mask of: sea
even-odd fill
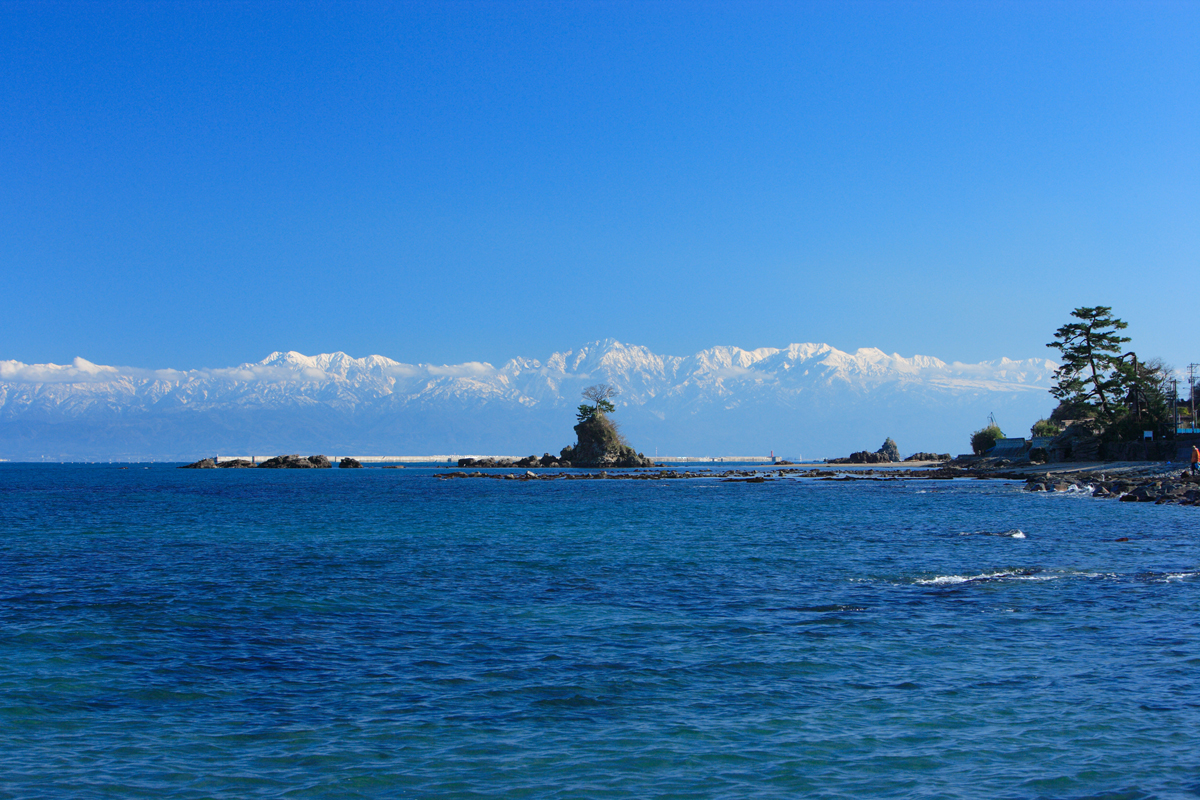
[[[0,798],[1065,798],[1122,800],[1200,797],[1200,508],[1099,500],[1085,492],[1029,493],[1018,483],[994,480],[831,480],[791,476],[759,483],[696,479],[518,481],[438,478],[438,469],[182,470],[163,464],[0,464]]]

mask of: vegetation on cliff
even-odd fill
[[[652,466],[654,462],[634,450],[621,434],[618,426],[608,415],[616,410],[611,401],[619,392],[616,388],[606,384],[596,384],[585,389],[582,394],[583,398],[592,402],[579,405],[577,413],[578,422],[574,427],[577,438],[576,444],[563,447],[560,455],[563,461],[569,461],[574,467],[635,467]]]
[[[1040,419],[1031,426],[1031,436],[1035,438],[1042,437],[1053,437],[1062,432],[1062,426],[1050,419]]]

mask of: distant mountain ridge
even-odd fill
[[[454,365],[406,364],[378,355],[356,358],[340,352],[308,356],[295,352],[276,352],[259,362],[226,368],[182,371],[99,366],[78,357],[70,366],[0,361],[0,459],[187,459],[213,453],[325,452],[332,455],[519,454],[553,451],[572,441],[573,412],[584,386],[603,381],[619,388],[616,418],[633,445],[649,455],[744,455],[831,456],[877,446],[890,435],[906,450],[964,451],[970,433],[993,411],[1010,434],[1018,435],[1053,406],[1048,392],[1056,364],[1046,359],[1008,360],[966,364],[918,355],[907,358],[867,347],[850,354],[821,343],[791,344],[784,348],[714,347],[686,357],[657,355],[646,348],[607,339],[537,359],[515,358],[498,368],[478,361]]]

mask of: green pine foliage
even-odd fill
[[[564,447],[559,454],[561,458],[576,466],[591,467],[616,466],[621,467],[651,466],[653,462],[634,450],[623,437],[617,424],[608,415],[615,411],[615,406],[609,399],[617,395],[617,389],[607,384],[599,384],[585,389],[582,394],[584,399],[592,402],[579,405],[577,411],[577,423],[574,427],[577,438],[576,444]]]
[[[1120,336],[1117,332],[1127,328],[1127,323],[1112,316],[1110,307],[1078,307],[1071,313],[1078,321],[1061,326],[1055,333],[1056,340],[1046,345],[1060,351],[1063,363],[1055,373],[1056,385],[1051,390],[1052,395],[1061,401],[1097,416],[1106,422],[1112,420],[1115,402],[1124,394],[1126,375],[1122,368],[1121,346],[1130,341],[1129,337]]]
[[[1048,346],[1062,353],[1062,364],[1055,374],[1056,383],[1051,392],[1060,402],[1050,417],[1050,423],[1065,420],[1090,420],[1089,426],[1106,441],[1123,441],[1142,438],[1144,431],[1153,431],[1156,436],[1173,431],[1167,388],[1172,370],[1158,359],[1141,361],[1134,352],[1121,352],[1131,338],[1117,334],[1128,324],[1112,315],[1110,307],[1079,307],[1071,313],[1077,321],[1061,326]]]

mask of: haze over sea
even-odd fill
[[[311,797],[898,797],[1103,798],[1184,797],[1200,795],[1199,574],[1195,509],[1097,501],[1081,493],[1027,493],[1004,481],[830,481],[790,478],[759,484],[699,480],[441,481],[432,470],[181,471],[165,465],[0,465],[5,534],[0,543],[0,788],[2,797],[306,798]]]

